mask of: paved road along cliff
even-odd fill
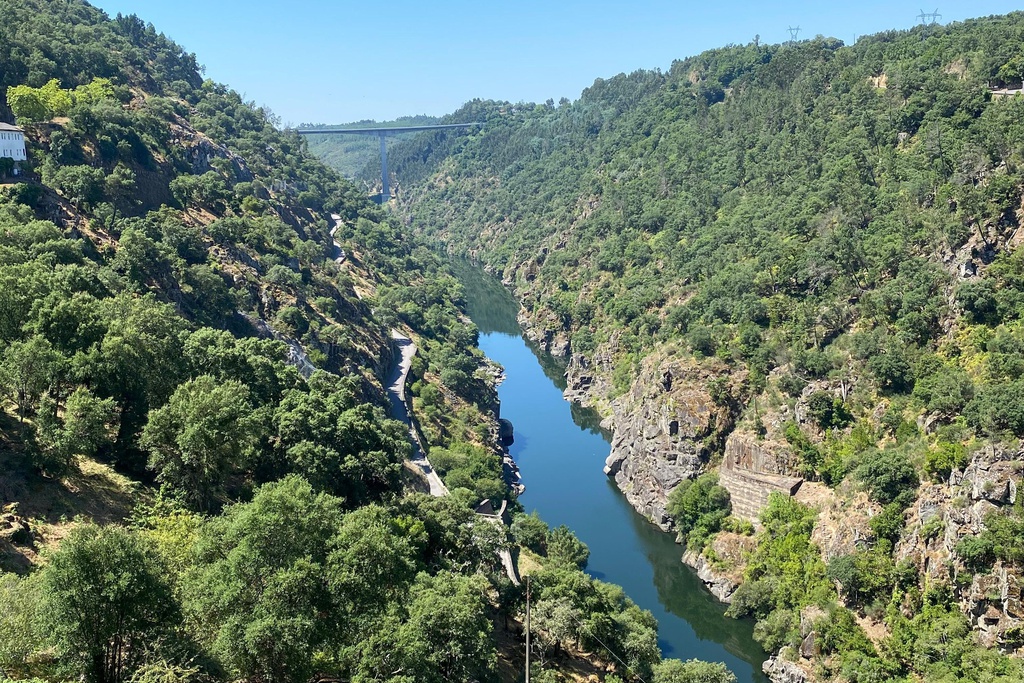
[[[387,391],[391,404],[393,417],[407,425],[414,448],[412,462],[421,472],[429,484],[431,496],[445,496],[449,493],[443,482],[429,463],[418,434],[412,422],[405,393],[405,387],[412,360],[417,348],[411,339],[394,330],[391,335],[401,354],[400,360],[393,369],[388,379]]]

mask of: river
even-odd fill
[[[681,549],[674,540],[635,511],[602,469],[610,448],[608,435],[602,431],[595,412],[563,400],[564,367],[554,358],[527,343],[515,318],[520,306],[496,279],[466,262],[456,262],[455,267],[465,289],[471,318],[480,330],[479,346],[487,356],[504,366],[507,379],[500,385],[501,416],[513,422],[515,443],[509,448],[520,468],[527,491],[519,499],[528,512],[537,511],[550,526],[567,525],[591,550],[587,572],[596,578],[620,585],[638,605],[651,611],[659,622],[659,643],[665,657],[725,662],[741,683],[766,683],[760,667],[766,656],[752,636],[753,622],[724,617],[725,606],[714,598],[692,570],[681,563]]]

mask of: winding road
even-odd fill
[[[392,369],[387,381],[387,392],[391,405],[391,413],[393,418],[402,422],[407,426],[409,436],[414,448],[411,462],[420,472],[428,484],[431,496],[440,497],[449,495],[449,491],[428,460],[418,433],[413,424],[405,390],[412,359],[416,353],[417,348],[411,339],[396,330],[391,330],[391,337],[401,356]],[[501,548],[497,553],[508,577],[516,586],[521,585],[515,563],[509,549]],[[335,262],[340,265],[346,260],[346,253],[334,236],[340,227],[342,220],[338,214],[331,214],[334,224],[330,232],[335,249]],[[500,516],[486,515],[479,515],[479,517],[504,528],[504,522]]]
[[[429,485],[431,495],[440,497],[448,495],[448,490],[428,460],[418,434],[413,425],[405,393],[405,387],[412,359],[417,349],[411,339],[392,329],[391,335],[402,356],[395,365],[388,379],[387,391],[392,407],[392,416],[406,424],[414,449],[412,462],[421,472]]]

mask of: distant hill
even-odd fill
[[[308,137],[309,151],[347,178],[379,176],[379,143],[376,137],[326,135]],[[301,125],[302,128],[346,129],[427,125],[440,123],[440,118],[424,115],[401,117],[391,121],[378,122],[373,119],[337,125],[319,124]],[[398,134],[393,138],[397,141],[411,140],[416,133]]]

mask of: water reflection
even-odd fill
[[[500,281],[466,259],[453,258],[450,262],[451,269],[462,284],[465,291],[469,316],[477,326],[482,334],[498,333],[517,337],[522,333],[517,318],[520,307],[518,303]]]
[[[659,643],[666,656],[724,661],[743,683],[763,683],[767,680],[759,670],[765,656],[752,637],[752,623],[724,618],[725,607],[705,589],[698,577],[681,562],[682,548],[669,536],[638,514],[601,470],[609,449],[608,436],[594,411],[563,401],[564,364],[522,339],[515,317],[520,307],[498,281],[465,261],[454,265],[465,287],[471,316],[481,331],[481,349],[505,367],[507,379],[499,389],[502,415],[514,422],[516,441],[510,448],[522,471],[527,490],[521,501],[528,511],[537,510],[550,525],[567,524],[591,549],[590,574],[621,586],[633,600],[653,613],[659,622]]]

